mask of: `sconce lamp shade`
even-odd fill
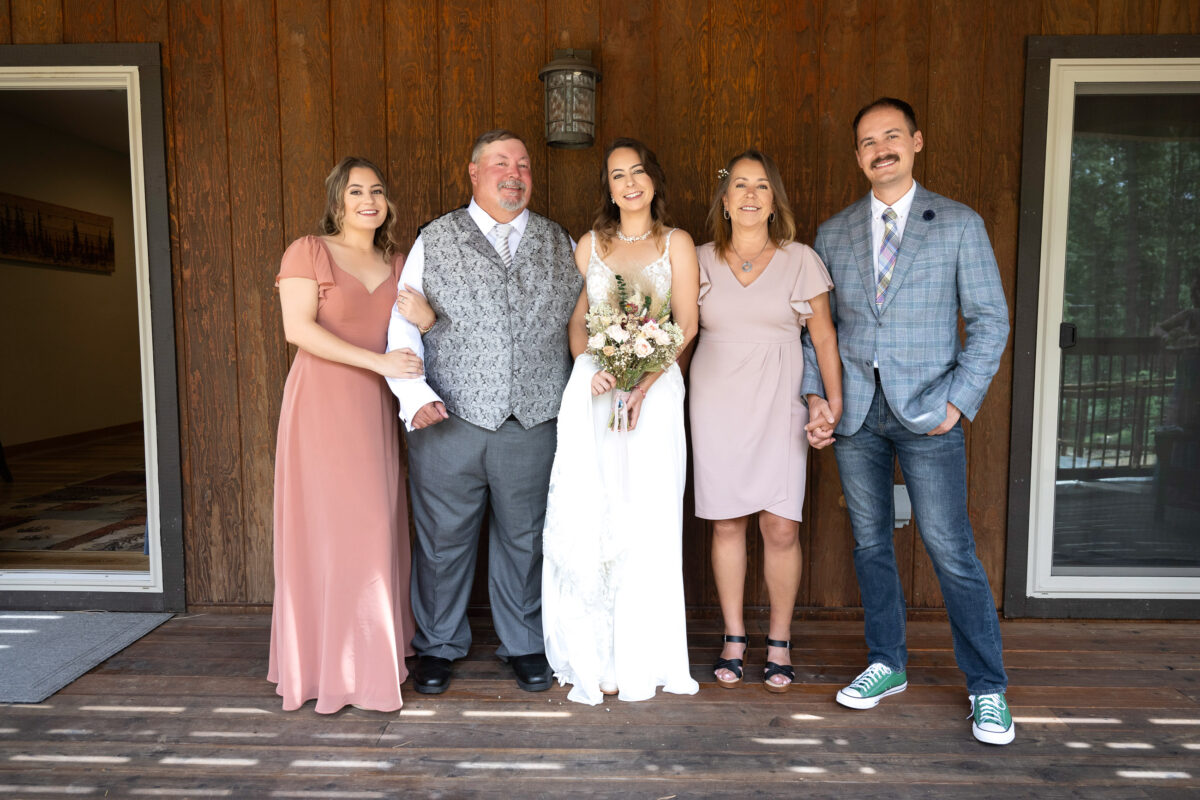
[[[539,71],[539,77],[545,84],[546,139],[549,146],[567,149],[582,149],[591,146],[594,140],[596,103],[595,98],[596,83],[600,80],[600,72],[591,62],[591,50],[556,49],[554,59]]]

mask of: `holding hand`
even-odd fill
[[[423,294],[405,284],[397,293],[396,307],[399,313],[407,320],[415,325],[422,334],[428,332],[433,326],[436,321],[436,315]]]
[[[842,412],[840,401],[832,405],[823,398],[817,395],[809,395],[807,399],[810,416],[810,421],[805,427],[807,438],[811,447],[815,449],[822,449],[835,441],[833,434]]]
[[[641,408],[646,396],[645,390],[640,386],[635,386],[629,396],[626,407],[627,411],[628,425],[627,431],[633,431],[636,427],[640,413]]]
[[[387,378],[394,378],[405,379],[420,378],[423,374],[423,360],[407,347],[380,354],[381,364],[375,371]]]
[[[615,386],[616,382],[615,376],[605,370],[601,370],[594,374],[591,380],[591,389],[593,396],[597,396],[612,390]]]

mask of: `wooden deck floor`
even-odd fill
[[[588,707],[570,704],[562,687],[538,695],[520,692],[492,653],[494,641],[484,622],[476,621],[477,645],[458,666],[451,691],[432,699],[406,690],[407,705],[398,715],[347,709],[322,717],[308,706],[285,714],[264,676],[270,619],[263,615],[178,617],[37,706],[0,706],[0,797],[346,798],[471,797],[521,798],[576,795],[601,798],[784,797],[877,798],[1175,798],[1200,792],[1200,623],[1007,622],[1003,625],[1018,739],[1003,749],[979,744],[970,737],[966,701],[945,621],[911,623],[910,689],[869,712],[854,712],[834,704],[834,691],[862,668],[865,654],[858,622],[797,622],[794,639],[799,684],[787,695],[770,695],[754,682],[735,690],[720,689],[706,672],[719,639],[711,621],[691,626],[693,673],[703,683],[699,695]],[[761,648],[752,649],[748,678],[761,680]]]

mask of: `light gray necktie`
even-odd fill
[[[509,236],[512,229],[512,225],[505,223],[499,223],[494,227],[495,237],[495,241],[494,246],[501,258],[507,268],[511,267],[512,261],[512,255],[509,248]]]

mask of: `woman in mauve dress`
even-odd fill
[[[795,678],[790,658],[790,629],[803,566],[798,534],[806,480],[808,412],[800,393],[804,364],[801,335],[806,325],[813,341],[832,414],[841,414],[841,369],[828,295],[833,283],[822,262],[810,248],[794,241],[795,223],[778,170],[770,158],[754,149],[733,157],[720,175],[708,217],[713,240],[697,250],[700,270],[700,332],[691,368],[689,388],[696,516],[713,521],[712,564],[724,621],[723,650],[713,669],[719,685],[730,688],[741,683],[747,640],[742,608],[747,564],[746,535],[750,515],[756,515],[764,546],[764,576],[771,604],[764,682],[767,691],[785,692]]]
[[[290,711],[315,698],[317,713],[334,713],[346,705],[385,712],[399,709],[414,625],[409,607],[409,538],[396,409],[383,377],[412,378],[422,374],[422,361],[409,350],[385,353],[388,325],[403,261],[394,240],[396,214],[379,169],[363,158],[345,158],[326,179],[327,205],[319,234],[297,239],[285,252],[277,278],[286,340],[298,348],[285,387],[278,432],[274,506],[274,597],[268,677]],[[434,315],[418,294],[402,291],[414,322],[425,329]]]

